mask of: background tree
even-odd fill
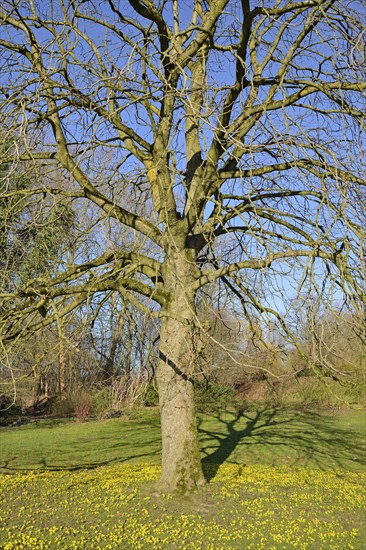
[[[43,180],[42,167],[27,163],[21,166],[2,162],[0,173],[0,272],[1,288],[10,292],[21,288],[29,279],[56,271],[60,259],[71,243],[76,217],[69,201],[64,198],[34,196],[32,190],[35,183]],[[45,355],[41,348],[34,352],[34,361],[33,370],[35,383],[34,402],[48,394],[48,383],[45,369],[37,358]],[[63,321],[59,319],[58,357],[59,369],[59,393],[64,396],[66,389],[65,382],[66,372],[64,340],[60,332]],[[3,129],[0,147],[0,159],[5,160],[13,155],[19,145],[12,134]],[[47,311],[41,304],[39,311],[44,317]],[[22,361],[19,356],[17,369]],[[43,340],[47,347],[47,342]]]
[[[42,181],[42,172],[40,167],[28,163],[23,166],[16,166],[6,162],[7,158],[12,157],[17,150],[16,138],[9,133],[3,132],[0,143],[0,187],[1,191],[0,200],[0,244],[1,256],[0,273],[3,288],[13,289],[28,279],[43,274],[54,267],[54,264],[65,249],[70,245],[75,215],[68,201],[50,197],[37,200],[33,194],[34,183]]]
[[[362,72],[364,31],[359,3],[334,0],[276,1],[220,0],[186,2],[155,0],[109,0],[98,7],[91,0],[49,2],[5,0],[0,15],[2,26],[2,117],[20,138],[36,127],[43,139],[37,144],[22,138],[16,152],[3,162],[41,164],[49,176],[47,185],[32,188],[32,197],[68,196],[82,205],[93,244],[54,276],[44,275],[28,281],[15,292],[2,292],[1,332],[4,344],[25,332],[34,331],[80,307],[88,307],[92,296],[116,292],[160,321],[160,347],[157,373],[162,427],[162,488],[187,492],[203,482],[193,402],[195,337],[202,326],[195,310],[198,290],[221,279],[238,301],[248,319],[268,319],[297,343],[286,320],[286,297],[316,293],[329,305],[337,298],[348,301],[349,307],[361,311],[365,300],[364,244],[365,178],[361,159],[365,84]],[[61,170],[70,183],[69,189],[52,181],[54,170]],[[45,319],[38,314],[41,307],[49,311]]]

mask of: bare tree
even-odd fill
[[[0,14],[2,25],[2,118],[7,129],[18,136],[18,145],[5,161],[14,168],[19,163],[42,165],[49,181],[26,191],[37,202],[50,195],[66,196],[82,207],[95,243],[54,276],[34,278],[13,292],[2,292],[1,329],[3,343],[54,321],[54,307],[61,318],[80,306],[88,306],[92,297],[117,292],[161,321],[159,361],[157,375],[161,414],[163,454],[161,486],[166,490],[190,491],[203,482],[193,401],[194,335],[200,326],[195,302],[198,289],[221,280],[237,298],[250,321],[252,315],[274,318],[288,334],[285,299],[301,292],[320,292],[330,303],[335,295],[347,299],[352,307],[362,309],[365,300],[364,225],[365,200],[362,144],[365,81],[362,77],[365,31],[361,23],[361,3],[335,0],[258,1],[253,5],[247,0],[197,0],[190,2],[155,0],[109,0],[100,5],[88,0],[33,1],[4,0]],[[68,189],[52,182],[54,171],[61,169],[70,182]],[[38,314],[43,308],[49,312],[44,318]],[[122,226],[124,239],[117,238]]]
[[[151,366],[155,359],[154,354],[154,343],[157,339],[158,328],[157,323],[151,322],[149,313],[145,313],[133,306],[114,292],[107,301],[95,305],[95,317],[92,323],[91,337],[94,351],[99,359],[100,367],[99,379],[108,385],[113,379],[122,375],[127,379],[132,378],[142,380],[150,379],[153,375]]]

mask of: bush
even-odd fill
[[[151,384],[147,384],[146,388],[143,394],[142,395],[142,405],[148,407],[157,406],[159,403],[159,398],[157,389],[154,384],[150,383]]]
[[[311,408],[324,409],[336,407],[337,408],[351,405],[365,406],[366,402],[364,388],[364,383],[360,376],[352,376],[342,378],[338,381],[328,377],[320,378],[313,376],[302,377],[296,380],[288,380],[287,382],[276,384],[274,391],[268,397],[265,405],[286,408],[290,407],[295,408]]]
[[[219,409],[225,409],[229,406],[236,406],[236,392],[233,387],[217,384],[196,383],[195,388],[195,403],[197,412],[212,412]]]
[[[92,400],[89,394],[85,392],[82,392],[74,398],[74,412],[79,422],[85,422],[86,418],[91,414],[92,410]]]
[[[102,418],[106,416],[111,412],[112,408],[112,399],[111,392],[109,388],[101,388],[103,389],[95,390],[91,395],[91,407],[92,411],[98,418]]]
[[[342,384],[342,394],[346,402],[352,405],[356,405],[366,407],[366,392],[365,390],[366,372],[359,372],[358,376],[355,372],[351,377],[345,379]]]
[[[92,391],[82,390],[61,400],[59,398],[52,406],[51,413],[56,416],[76,416],[80,422],[84,422],[89,415],[94,414],[100,418],[107,415],[111,408],[111,400],[108,388],[103,388],[105,389]]]
[[[4,394],[0,394],[0,417],[5,417],[22,414],[21,413],[21,408],[19,404],[15,403],[14,404],[13,398],[8,396]]]
[[[67,416],[73,416],[74,414],[75,403],[72,397],[69,396],[64,399],[55,401],[51,406],[50,413],[53,415],[62,417]]]

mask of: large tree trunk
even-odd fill
[[[161,490],[172,492],[187,493],[193,491],[205,482],[201,464],[198,435],[194,406],[193,378],[194,374],[194,358],[193,354],[192,327],[195,316],[195,296],[192,288],[192,265],[188,266],[189,273],[185,273],[187,270],[187,262],[180,259],[175,266],[173,276],[175,280],[170,288],[170,297],[169,304],[165,308],[160,337],[159,361],[157,371],[157,379],[159,395],[162,435],[162,475],[160,483]]]

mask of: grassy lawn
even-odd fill
[[[175,548],[200,549],[330,549],[363,548],[366,536],[365,515],[365,411],[346,411],[329,414],[322,413],[261,410],[236,415],[228,412],[201,416],[199,422],[204,468],[210,484],[191,500],[153,495],[153,483],[159,475],[160,441],[158,414],[156,410],[145,410],[122,418],[79,424],[73,421],[42,421],[16,428],[1,428],[2,506],[0,536],[0,548],[5,550],[20,549],[145,549]]]
[[[116,462],[131,461],[160,463],[160,424],[157,410],[135,411],[127,418],[112,419],[100,421],[91,421],[84,423],[79,423],[72,419],[56,422],[52,420],[43,420],[15,428],[0,428],[1,446],[0,469],[6,471],[38,469],[74,469],[112,464]]]
[[[335,412],[291,411],[271,409],[235,414],[228,412],[200,415],[199,428],[203,461],[207,464],[236,463],[252,465],[262,464],[271,466],[286,465],[293,467],[306,467],[327,470],[338,469],[354,471],[366,471],[365,436],[366,431],[365,411],[350,410]],[[73,420],[43,420],[15,428],[0,428],[1,446],[0,469],[9,472],[34,469],[73,469],[111,464],[118,462],[160,463],[160,425],[158,412],[155,408],[140,411],[133,411],[118,419],[78,423]]]

